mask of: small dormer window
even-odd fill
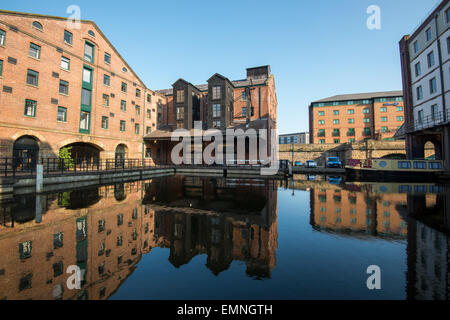
[[[89,30],[88,33],[90,36],[95,38],[95,33],[91,30]]]
[[[34,21],[32,24],[33,27],[42,31],[43,29],[42,24],[37,21]]]
[[[128,72],[127,68],[125,67],[123,67],[122,70],[124,72]]]

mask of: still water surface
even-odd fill
[[[298,175],[291,181],[255,179],[231,179],[178,176],[158,178],[152,180],[88,188],[38,196],[17,196],[12,203],[0,204],[0,299],[400,299],[449,299],[449,268],[450,192],[448,186],[430,184],[370,183],[346,183],[335,177],[307,177]],[[367,290],[367,270],[372,264],[381,267],[381,290]],[[73,264],[82,270],[81,290],[70,290],[66,285],[70,275],[66,271]]]

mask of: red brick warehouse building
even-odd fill
[[[60,149],[67,146],[73,147],[72,151],[73,157],[90,158],[106,158],[123,157],[141,159],[144,155],[143,136],[156,129],[157,109],[165,98],[147,87],[114,47],[94,22],[82,20],[78,29],[70,27],[66,18],[4,11],[0,12],[0,157],[15,157],[34,161],[39,157],[57,157]]]
[[[404,123],[404,112],[403,95],[402,91],[391,91],[387,92],[381,92],[339,95],[319,100],[311,103],[309,107],[310,142],[316,144],[334,144],[360,142],[367,139],[382,140],[392,140],[396,133]]]
[[[201,121],[203,131],[211,128],[220,129],[224,134],[226,129],[267,129],[269,133],[277,127],[277,100],[274,76],[271,72],[270,66],[247,68],[247,75],[245,79],[232,81],[225,77],[216,73],[208,79],[206,84],[195,85],[183,79],[179,79],[173,84],[171,89],[159,90],[159,94],[165,95],[165,102],[158,120],[158,129],[145,136],[146,150],[146,156],[153,156],[157,163],[172,163],[170,157],[173,146],[179,143],[171,141],[171,135],[174,130],[182,128],[188,130],[193,130],[195,121]],[[271,149],[270,139],[268,139],[268,153]]]

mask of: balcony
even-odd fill
[[[405,123],[404,130],[406,133],[410,133],[435,127],[445,125],[450,123],[450,109],[448,109],[445,114],[443,111],[437,112],[435,114],[427,116],[422,119],[418,119],[413,122],[415,123],[409,124]]]

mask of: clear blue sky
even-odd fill
[[[165,89],[181,77],[195,84],[203,83],[217,71],[233,80],[245,78],[245,68],[270,64],[276,80],[278,103],[278,126],[280,134],[308,130],[308,105],[312,101],[338,94],[378,91],[398,90],[402,89],[398,42],[404,34],[409,34],[439,1],[431,0],[296,0],[289,1],[239,0],[213,1],[209,0],[175,1],[150,0],[144,1],[57,0],[49,1],[22,0],[2,3],[1,9],[61,16],[68,16],[65,9],[74,3],[81,8],[82,19],[94,20],[143,81],[152,89]],[[370,31],[366,27],[367,7],[374,4],[381,8],[382,29]]]

